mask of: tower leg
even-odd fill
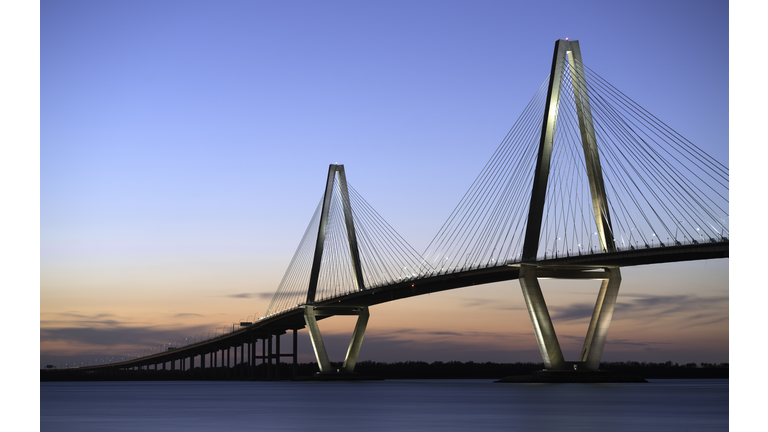
[[[563,355],[537,278],[535,266],[522,265],[520,269],[520,274],[519,278],[526,304],[533,326],[535,334],[546,369],[560,370],[565,369],[565,363]]]
[[[314,308],[313,306],[306,306],[304,317],[311,341],[319,367],[320,373],[331,373],[331,366],[323,340],[316,320]]]
[[[345,373],[353,373],[356,364],[369,317],[368,307],[363,307],[358,318],[348,349],[345,360],[342,367]]]
[[[616,303],[621,280],[621,276],[619,268],[605,269],[610,274],[608,280],[603,280],[601,286],[580,357],[580,361],[584,363],[585,370],[598,370],[606,340],[608,331]]]

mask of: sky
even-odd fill
[[[348,181],[416,250],[423,251],[548,74],[556,39],[579,40],[584,63],[707,153],[729,167],[729,3],[725,1],[566,2],[458,1],[319,2],[83,1],[40,1],[39,19],[39,296],[40,364],[70,364],[126,354],[206,333],[264,313],[323,192],[329,163],[343,163]],[[729,362],[729,259],[623,268],[620,294],[603,357],[603,361]],[[542,361],[517,280],[412,298],[373,306],[360,361]],[[584,338],[599,282],[541,282],[567,360],[575,360]],[[347,316],[320,322],[332,361],[342,360],[354,322]],[[299,361],[315,361],[306,332],[301,331]]]

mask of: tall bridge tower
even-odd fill
[[[558,40],[555,45],[540,139],[523,249],[523,263],[519,264],[520,268],[519,280],[545,367],[549,370],[583,369],[590,370],[598,369],[617,298],[621,277],[619,267],[597,269],[593,267],[540,265],[536,263],[555,132],[560,102],[565,62],[569,62],[573,94],[577,115],[599,246],[602,252],[613,252],[615,248],[600,159],[578,41]],[[570,279],[597,279],[603,281],[600,289],[579,360],[575,362],[565,362],[538,280],[539,277]]]

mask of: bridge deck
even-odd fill
[[[371,306],[396,300],[453,289],[497,282],[514,280],[519,277],[519,263],[509,263],[504,265],[411,279],[394,284],[353,293],[325,301],[317,302],[314,306],[331,307],[337,306],[346,307]],[[274,316],[262,319],[250,326],[222,336],[172,350],[122,362],[78,368],[82,370],[94,370],[106,368],[125,368],[162,363],[238,346],[275,335],[284,334],[288,331],[305,327],[303,309],[299,308]],[[582,267],[623,267],[707,259],[727,258],[729,254],[729,242],[691,244],[643,249],[632,249],[608,253],[581,255],[554,258],[530,263],[538,266],[557,267],[577,266]],[[318,319],[327,318],[319,315]]]

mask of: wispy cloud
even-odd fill
[[[694,295],[682,295],[658,296],[643,294],[627,294],[619,295],[628,300],[620,301],[616,306],[615,315],[625,318],[641,315],[645,317],[658,318],[675,314],[694,314],[689,319],[696,317],[696,319],[703,318],[722,320],[722,316],[714,317],[701,311],[711,310],[728,311],[729,296],[715,296],[701,297]]]
[[[274,295],[274,293],[241,293],[228,295],[225,297],[232,298],[240,298],[245,299],[256,298],[260,299],[265,300],[271,299]]]
[[[209,331],[212,326],[194,326],[169,329],[154,327],[133,327],[117,325],[107,328],[72,327],[50,328],[41,328],[40,333],[40,343],[59,341],[105,346],[115,346],[128,344],[143,345],[149,346],[169,343]]]
[[[620,294],[614,313],[614,318],[624,319],[642,317],[646,319],[651,318],[661,318],[672,315],[693,314],[686,318],[690,321],[695,321],[695,325],[699,325],[723,321],[729,319],[721,315],[713,316],[712,314],[701,312],[711,310],[727,310],[728,296],[701,297],[694,295],[682,295],[658,296],[643,294]],[[590,319],[594,309],[594,303],[574,303],[569,305],[559,307],[550,311],[553,320],[564,322],[585,319]]]
[[[554,311],[550,311],[553,320],[562,321],[571,321],[591,318],[594,308],[594,304],[582,303],[576,303],[578,304],[573,304],[563,307],[559,307]]]
[[[516,306],[508,302],[506,302],[488,299],[467,299],[462,302],[463,307],[470,308],[477,308],[499,310],[524,310],[525,307]]]
[[[106,327],[112,327],[117,326],[124,322],[117,316],[110,313],[89,315],[78,312],[62,312],[60,313],[50,313],[44,314],[47,318],[40,321],[41,327],[70,326],[93,327],[93,326]]]

